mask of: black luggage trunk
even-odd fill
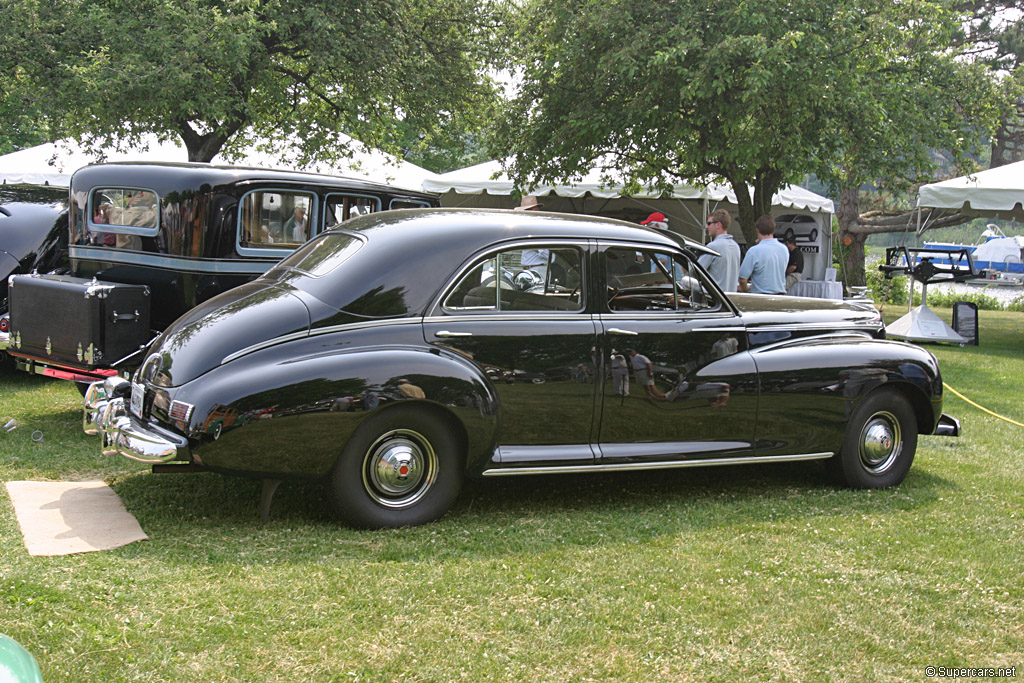
[[[151,339],[150,320],[150,294],[148,286],[112,283],[60,275],[17,275],[10,279],[9,302],[11,333],[10,351],[46,361],[87,369],[106,367],[134,352]]]

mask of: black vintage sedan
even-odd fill
[[[941,413],[942,385],[935,357],[918,347],[884,340],[884,324],[872,304],[743,294],[725,296],[695,261],[707,248],[674,235],[616,221],[571,215],[502,211],[427,209],[395,211],[360,217],[316,237],[257,280],[219,295],[178,319],[146,349],[146,360],[130,381],[115,378],[89,387],[83,427],[101,436],[103,452],[153,464],[162,471],[203,469],[265,479],[264,513],[276,481],[289,478],[324,480],[336,511],[353,525],[373,528],[421,524],[440,518],[455,500],[464,477],[599,472],[825,459],[842,484],[873,489],[898,485],[912,465],[918,434],[957,434],[957,422]]]

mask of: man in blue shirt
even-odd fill
[[[739,270],[739,290],[765,294],[786,294],[786,270],[789,259],[789,251],[786,246],[774,238],[775,222],[772,217],[763,215],[757,219],[755,226],[757,234],[757,243],[748,249]]]
[[[713,240],[706,245],[720,255],[704,254],[699,257],[698,262],[707,270],[709,274],[726,293],[737,291],[740,256],[739,246],[728,232],[731,222],[731,216],[725,209],[719,209],[710,214],[706,222],[706,232]]]

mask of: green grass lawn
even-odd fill
[[[356,532],[331,520],[319,487],[286,482],[276,495],[270,523],[258,521],[259,483],[211,474],[156,476],[140,465],[99,455],[96,439],[80,433],[79,394],[68,384],[6,371],[0,377],[0,424],[16,418],[19,429],[0,433],[0,472],[4,480],[105,478],[152,539],[112,551],[53,558],[29,558],[6,493],[0,493],[0,628],[36,655],[47,681],[207,681],[694,680],[866,681],[925,680],[926,666],[1012,667],[1024,676],[1024,429],[984,414],[947,393],[946,411],[962,419],[961,438],[921,437],[915,465],[901,488],[884,491],[850,491],[831,486],[820,463],[470,482],[449,515],[427,527],[380,532]],[[997,413],[1024,423],[1024,314],[981,311],[981,347],[932,346],[949,385]]]

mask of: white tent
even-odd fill
[[[1022,205],[1024,198],[1024,162],[1018,162],[968,175],[925,185],[919,188],[918,204],[918,235],[924,230],[923,209],[938,209],[962,212],[966,214],[1024,221]],[[916,341],[946,342],[963,344],[969,341],[936,316],[928,307],[926,301],[927,286],[923,284],[921,304],[887,327],[887,334],[893,337]],[[988,257],[1019,261],[1020,251],[1013,252],[1017,240],[1005,239],[990,247],[986,244],[982,254]],[[975,261],[981,260],[976,249],[974,256]],[[913,293],[914,282],[911,278],[910,286]]]
[[[492,195],[510,196],[514,191],[514,185],[502,168],[500,162],[495,160],[436,176],[425,183],[424,189],[440,193],[453,192],[463,195],[477,195],[485,192]],[[529,193],[540,196],[554,193],[561,197],[580,198],[590,195],[597,198],[622,198],[624,185],[615,172],[596,167],[580,180],[565,184],[536,186]],[[831,213],[835,210],[832,201],[799,187],[789,186],[775,196],[776,203],[787,208]],[[712,201],[735,203],[735,196],[730,187],[716,184],[703,189],[680,183],[673,186],[672,199],[708,199]],[[636,199],[652,199],[661,197],[660,193],[644,189],[632,195]]]
[[[659,211],[667,215],[671,229],[700,240],[706,214],[720,206],[735,210],[737,203],[730,187],[718,184],[700,188],[681,183],[676,184],[667,198],[659,192],[645,189],[626,196],[622,179],[605,169],[596,168],[581,179],[569,183],[536,186],[528,193],[541,197],[545,209],[578,213],[611,215],[630,220],[644,217],[650,212]],[[422,189],[442,194],[442,205],[511,208],[518,204],[511,196],[515,190],[514,184],[503,170],[499,161],[489,162],[439,175],[425,181]],[[773,206],[781,212],[787,210],[821,214],[832,214],[835,206],[831,200],[795,186],[788,186],[773,197]]]
[[[666,215],[670,229],[698,241],[705,241],[704,227],[706,216],[717,208],[727,208],[735,217],[738,206],[731,188],[718,184],[700,188],[681,183],[675,184],[667,198],[659,192],[645,189],[627,196],[623,181],[615,172],[600,167],[596,168],[578,180],[569,183],[542,185],[533,188],[528,192],[539,197],[544,210],[613,217],[636,222],[657,211]],[[512,196],[516,188],[498,160],[488,162],[438,175],[425,181],[422,189],[440,194],[442,206],[461,206],[495,208],[513,208],[519,204]],[[788,186],[773,196],[773,215],[798,212],[813,215],[820,228],[818,240],[805,244],[805,278],[822,279],[827,267],[831,266],[831,216],[835,207],[831,200],[796,186]],[[742,243],[744,238],[735,222],[730,232]]]
[[[124,152],[112,148],[103,150],[99,158],[89,153],[79,144],[71,140],[45,144],[0,156],[0,183],[20,183],[44,185],[68,186],[71,174],[80,167],[100,161],[187,161],[187,150],[176,142],[160,142],[154,137],[148,139],[142,144]],[[331,165],[317,163],[302,165],[292,160],[288,149],[276,155],[251,148],[240,161],[226,162],[215,157],[213,164],[220,164],[298,170],[371,180],[403,188],[419,190],[426,179],[435,176],[432,172],[377,150],[362,151],[355,151],[350,159],[345,159]],[[338,144],[349,144],[358,150],[361,144],[344,135]]]
[[[918,208],[936,208],[962,211],[968,214],[996,217],[1020,221],[1024,220],[1024,160],[972,174],[922,186],[919,190]]]

